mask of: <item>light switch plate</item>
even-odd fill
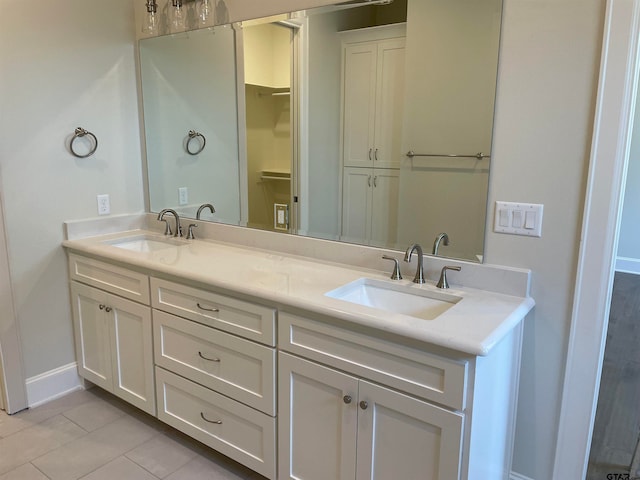
[[[516,202],[507,202],[497,201],[496,204],[494,218],[494,231],[500,233],[536,237],[541,237],[543,213],[543,204],[532,204]]]

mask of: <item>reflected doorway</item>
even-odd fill
[[[295,228],[294,200],[295,196],[295,137],[297,131],[295,109],[295,66],[293,48],[296,26],[277,22],[244,22],[243,27],[245,106],[246,122],[247,187],[248,203],[248,227],[272,231],[293,232]]]

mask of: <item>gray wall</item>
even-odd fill
[[[62,239],[62,220],[96,215],[95,194],[111,193],[113,213],[141,211],[143,204],[133,57],[135,31],[131,13],[131,0],[90,1],[84,0],[63,0],[38,3],[37,9],[27,2],[13,2],[0,18],[0,111],[0,161],[12,273],[28,377],[74,361]],[[586,174],[590,146],[604,14],[605,0],[505,0],[490,190],[490,200],[522,201],[546,204],[542,239],[491,234],[492,211],[487,219],[486,262],[533,269],[532,294],[538,304],[526,324],[514,470],[536,480],[551,479],[571,311]],[[97,133],[102,143],[97,155],[87,160],[75,160],[65,151],[64,140],[78,124]],[[301,2],[290,0],[242,2],[242,9],[262,15],[279,6],[299,8]]]
[[[63,0],[54,2],[4,2],[0,25],[0,164],[10,265],[27,378],[75,361],[72,332],[65,254],[61,246],[63,220],[97,216],[96,194],[110,193],[112,214],[144,210],[134,54],[134,32],[132,0],[111,0],[107,3],[84,0]],[[65,149],[69,137],[78,126],[93,132],[99,140],[99,148],[92,157],[77,160]]]
[[[565,0],[539,1],[505,0],[493,153],[490,180],[490,210],[496,200],[533,202],[545,204],[542,238],[536,239],[491,233],[492,214],[488,215],[485,260],[489,263],[532,268],[532,293],[537,305],[526,321],[514,470],[536,480],[551,479],[571,315],[583,207],[602,41],[605,0]]]

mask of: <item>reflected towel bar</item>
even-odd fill
[[[437,157],[460,158],[475,158],[479,160],[486,158],[490,158],[490,155],[486,155],[480,152],[476,154],[470,155],[446,154],[419,154],[412,151],[406,152],[406,156],[410,158],[417,157]]]

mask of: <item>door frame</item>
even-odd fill
[[[582,478],[586,475],[596,409],[607,330],[619,229],[629,153],[638,80],[638,54],[640,23],[640,0],[607,0],[598,91],[578,262],[561,408],[553,474],[553,479]]]
[[[0,393],[3,397],[2,402],[7,413],[13,414],[28,407],[26,388],[26,380],[21,348],[21,343],[11,280],[9,263],[8,246],[5,227],[4,198],[0,191],[0,365]]]

